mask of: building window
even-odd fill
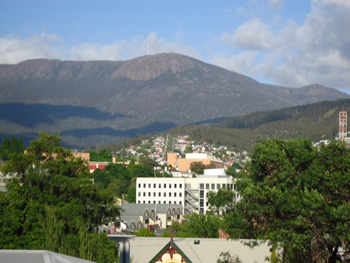
[[[166,201],[162,202],[165,204],[166,204]]]
[[[222,184],[222,188],[225,189],[226,189],[226,184]]]
[[[204,189],[204,184],[202,182],[200,185],[200,189]]]
[[[164,192],[164,197],[166,197],[166,192]]]
[[[174,184],[174,188],[177,188],[177,184]]]
[[[159,191],[158,196],[161,197],[161,192],[160,193]]]
[[[171,201],[169,201],[169,204],[171,204]]]
[[[182,193],[180,191],[179,196],[180,197],[182,197]]]
[[[145,205],[145,200],[143,202]]]
[[[151,196],[151,192],[148,192],[148,196],[150,197]]]
[[[161,204],[161,201],[159,199],[158,203]]]
[[[211,189],[214,190],[215,188],[215,184],[213,182],[211,185]]]
[[[161,188],[161,184],[159,182],[159,188]]]
[[[143,184],[143,187],[146,188],[146,184]]]
[[[169,194],[169,197],[171,197],[171,191]]]
[[[174,204],[176,204],[176,201],[174,201]]]
[[[176,197],[177,193],[174,193],[174,197]]]
[[[148,187],[151,188],[151,184],[149,183]]]
[[[140,205],[140,200],[138,202]]]
[[[138,196],[141,196],[141,194],[142,193],[138,192]]]
[[[169,184],[169,188],[171,188],[171,184]]]
[[[166,184],[164,184],[164,188],[166,188]]]
[[[217,184],[217,188],[219,191],[220,187],[220,184]]]
[[[179,201],[179,204],[182,204],[182,201]]]
[[[182,184],[179,184],[179,187],[182,188]]]
[[[144,198],[146,195],[145,191],[143,194]]]
[[[157,201],[153,201],[154,205],[156,202]]]
[[[156,196],[156,192],[154,192],[153,194],[154,198]]]
[[[139,182],[138,187],[141,188],[141,184]]]
[[[150,204],[151,202],[149,199],[148,203]]]
[[[206,189],[209,189],[209,184],[207,182],[206,187]]]
[[[154,188],[156,188],[156,184],[154,182]]]

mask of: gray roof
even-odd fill
[[[16,263],[20,262],[27,263],[94,263],[91,261],[85,260],[78,258],[65,255],[45,250],[0,250],[0,262],[9,263]]]
[[[144,204],[129,203],[125,204],[120,205],[124,211],[121,214],[121,216],[141,216],[143,215],[145,210],[151,211],[154,209],[159,213],[163,213],[163,214],[167,213],[168,208],[172,209],[175,208],[175,209],[180,208],[180,212],[181,210],[182,212],[183,206],[179,204]]]

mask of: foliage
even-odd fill
[[[220,258],[217,260],[217,263],[242,263],[242,262],[238,256],[236,255],[232,256],[228,251],[226,252],[221,252],[220,254]],[[222,256],[222,259],[220,259],[221,258]]]
[[[130,187],[127,193],[127,201],[130,203],[136,203],[136,186],[131,186],[133,187]]]
[[[24,146],[21,138],[20,138],[17,140],[13,135],[9,140],[8,138],[4,139],[1,143],[0,150],[0,161],[3,160],[3,161],[8,160],[9,160],[11,154],[16,154],[23,153],[25,148],[25,146]]]
[[[193,162],[190,164],[190,168],[192,172],[199,174],[203,174],[204,172],[204,170],[206,166],[201,162]]]
[[[283,262],[335,262],[340,259],[337,253],[341,245],[345,251],[344,256],[350,254],[350,238],[348,229],[350,224],[350,165],[350,150],[340,141],[332,142],[328,145],[323,145],[319,151],[313,147],[311,141],[307,139],[300,139],[285,141],[276,139],[272,140],[268,139],[257,144],[251,157],[252,161],[245,176],[238,182],[238,189],[243,198],[237,205],[235,211],[224,215],[226,229],[233,238],[245,235],[253,235],[257,238],[271,240],[274,249],[280,246],[283,248]]]
[[[98,232],[99,226],[112,220],[119,214],[119,209],[113,205],[114,199],[107,191],[98,191],[95,185],[91,184],[89,171],[81,159],[75,159],[68,150],[60,146],[60,139],[56,134],[50,135],[42,132],[37,140],[33,141],[27,149],[27,154],[22,153],[15,155],[5,163],[5,173],[15,173],[18,179],[8,184],[7,192],[0,194],[0,249],[45,249],[100,262],[109,262],[117,259],[117,245],[107,239],[106,235]]]
[[[147,165],[153,168],[159,166],[159,164],[154,160],[149,158],[145,158],[141,160],[140,163],[146,165]]]
[[[142,228],[138,231],[137,235],[139,236],[146,237],[154,237],[156,236],[154,232],[153,231],[149,231],[148,228]]]
[[[90,154],[90,160],[92,161],[107,162],[111,162],[112,160],[112,156],[111,152],[108,151],[104,149],[99,150],[101,151],[96,152],[92,150],[88,151]]]
[[[236,193],[234,192],[230,189],[221,189],[217,191],[219,192],[209,192],[208,201],[210,206],[210,210],[215,213],[218,214],[227,213],[233,211],[235,207],[236,201]]]
[[[208,212],[205,215],[203,214],[192,213],[188,216],[187,220],[183,225],[180,231],[176,232],[178,237],[193,237],[214,238],[218,238],[219,234],[218,232],[221,227],[222,222],[219,216]]]

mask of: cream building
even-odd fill
[[[226,176],[224,169],[204,169],[204,175],[200,175],[195,178],[164,178],[148,177],[146,178],[142,177],[137,179],[136,188],[137,186],[136,199],[136,203],[141,204],[169,204],[182,205],[184,209],[184,214],[195,212],[205,214],[209,207],[208,198],[209,192],[216,192],[220,189],[231,189],[235,192],[235,180],[230,176]]]

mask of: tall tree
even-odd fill
[[[119,208],[113,205],[113,197],[107,192],[97,190],[96,186],[91,184],[88,169],[81,159],[75,159],[68,149],[63,148],[60,144],[60,139],[56,134],[51,135],[44,133],[40,133],[40,137],[31,143],[27,150],[27,154],[15,154],[5,165],[4,173],[16,173],[18,178],[8,185],[8,192],[0,194],[0,248],[33,249],[46,249],[74,256],[82,257],[91,260],[102,259],[101,255],[107,254],[110,256],[98,262],[110,262],[107,258],[117,260],[117,248],[115,243],[109,243],[106,236],[98,232],[99,226],[113,220],[119,213]],[[87,239],[96,241],[101,249],[92,254],[86,252],[86,247],[93,247],[85,243]]]
[[[341,246],[344,250],[344,256],[348,258],[350,251],[350,237],[349,233],[350,217],[350,151],[343,142],[332,142],[328,145],[323,145],[319,151],[313,147],[311,141],[307,139],[300,139],[285,141],[268,139],[257,144],[251,157],[252,161],[247,173],[238,182],[239,190],[243,198],[237,205],[235,212],[228,216],[226,214],[227,230],[233,237],[242,236],[243,232],[248,230],[247,234],[254,234],[256,238],[266,239],[272,241],[273,249],[279,246],[283,247],[283,262],[335,262],[340,259],[337,252]],[[238,229],[232,222],[237,222],[240,217],[242,228]]]

